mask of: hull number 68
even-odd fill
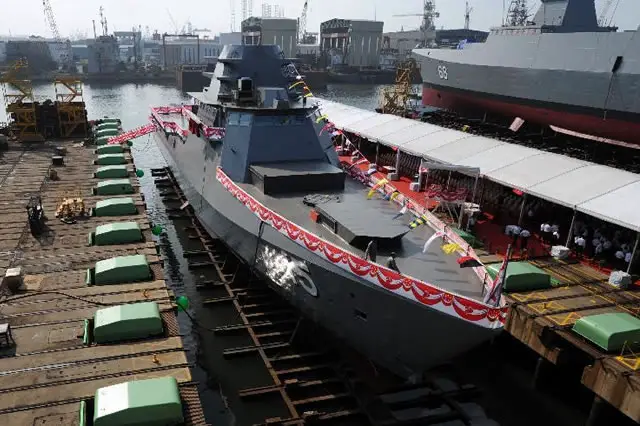
[[[444,80],[448,80],[448,74],[447,67],[443,65],[439,65],[437,68],[439,78]]]

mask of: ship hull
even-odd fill
[[[636,65],[640,42],[633,32],[616,33],[582,33],[522,35],[490,35],[487,42],[475,44],[460,50],[415,50],[414,55],[420,63],[423,83],[423,104],[461,112],[471,111],[497,113],[509,118],[520,117],[526,121],[553,126],[597,137],[638,144],[637,134],[640,127],[640,68]]]
[[[194,135],[189,135],[185,142],[158,132],[155,136],[161,151],[199,220],[209,233],[219,238],[244,262],[255,267],[271,286],[307,317],[331,332],[377,364],[405,378],[419,377],[426,370],[468,350],[499,333],[502,329],[488,329],[446,314],[391,293],[343,270],[305,248],[298,245],[270,226],[262,224],[258,217],[237,200],[217,181],[215,171],[219,161],[219,150]],[[303,266],[307,282],[288,285],[274,274],[274,258],[283,256]]]
[[[574,107],[574,112],[570,112],[567,107],[530,100],[499,96],[485,93],[453,89],[437,85],[423,84],[422,100],[423,106],[431,106],[451,111],[474,114],[488,112],[511,118],[519,117],[527,121],[543,125],[554,126],[587,135],[609,139],[612,144],[621,141],[640,147],[640,142],[637,137],[640,131],[640,116],[634,121],[601,117],[602,110],[578,109]]]

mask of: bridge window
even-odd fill
[[[272,115],[268,116],[256,116],[254,119],[254,126],[264,127],[283,126],[299,125],[303,125],[307,119],[305,115]]]
[[[228,125],[243,126],[250,126],[252,123],[253,115],[248,113],[233,112],[228,115]]]

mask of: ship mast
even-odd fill
[[[424,0],[423,10],[422,23],[420,28],[423,34],[423,38],[425,47],[429,47],[435,43],[436,37],[436,32],[435,21],[439,16],[439,12],[437,12],[434,0]]]
[[[511,2],[507,13],[507,17],[506,26],[526,26],[528,22],[531,15],[529,11],[527,0],[511,0]]]

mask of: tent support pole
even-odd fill
[[[398,149],[396,153],[396,162],[395,166],[396,172],[399,176],[400,162],[400,157],[401,153],[399,149]]]
[[[517,225],[520,226],[521,226],[524,213],[525,206],[526,204],[526,200],[527,194],[523,194],[522,198],[522,202],[520,211]]]
[[[573,230],[577,214],[577,210],[574,210],[570,226],[569,228],[566,242],[565,247],[569,247],[573,234]]]
[[[379,148],[380,144],[378,142],[376,145],[376,149],[375,162],[373,162],[377,165],[378,165],[379,155]]]
[[[479,178],[479,174],[476,174],[473,190],[472,194],[472,198],[471,202],[475,204],[475,200],[477,189]]]
[[[639,245],[640,239],[640,232],[636,235],[636,239],[631,258],[626,271],[628,273],[630,273],[632,265],[635,259]]]
[[[449,170],[447,182],[446,186],[446,190],[448,191],[451,178],[452,174],[452,172],[453,171]]]

